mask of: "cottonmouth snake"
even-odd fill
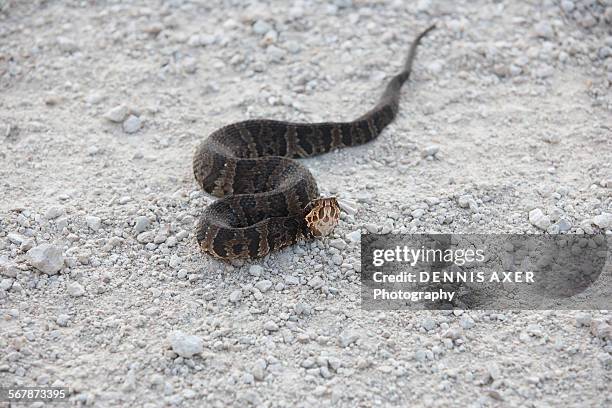
[[[328,152],[333,149],[359,145],[375,139],[387,125],[393,121],[399,109],[400,89],[409,76],[419,41],[435,26],[431,26],[417,36],[411,45],[402,71],[391,79],[376,106],[365,114],[350,122],[296,123],[263,119],[248,120],[228,125],[215,131],[199,145],[193,159],[193,168],[196,181],[206,192],[221,198],[206,208],[197,225],[196,238],[203,251],[217,258],[228,260],[240,258],[257,258],[297,242],[301,237],[326,236],[332,231],[339,219],[339,207],[335,198],[319,198],[317,183],[309,170],[295,159],[309,157]]]

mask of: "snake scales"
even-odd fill
[[[360,145],[376,138],[387,125],[393,121],[399,109],[400,89],[409,76],[419,41],[435,26],[431,26],[417,36],[411,45],[402,71],[391,79],[376,106],[365,114],[350,122],[296,123],[263,119],[248,120],[228,125],[215,131],[197,147],[193,160],[193,169],[196,181],[206,192],[221,198],[206,208],[197,225],[196,238],[203,251],[217,258],[225,260],[262,257],[273,251],[295,243],[302,237],[324,236],[330,233],[338,222],[339,208],[335,198],[318,198],[318,188],[315,179],[306,167],[294,159],[314,156],[338,148]]]

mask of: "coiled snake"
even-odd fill
[[[391,79],[376,106],[365,114],[350,122],[296,123],[263,119],[248,120],[228,125],[215,131],[197,147],[193,160],[193,169],[196,181],[206,192],[221,198],[206,208],[197,225],[196,238],[202,250],[214,257],[225,260],[262,257],[272,251],[294,244],[301,238],[325,236],[331,233],[339,219],[340,209],[336,198],[320,198],[316,182],[309,170],[295,159],[315,156],[334,149],[359,145],[375,139],[387,125],[393,121],[399,109],[400,89],[409,76],[416,49],[421,39],[436,26],[431,26],[417,36],[411,45],[402,71]]]

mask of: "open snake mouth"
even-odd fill
[[[329,235],[334,229],[339,222],[340,208],[337,200],[334,196],[327,198],[320,198],[312,200],[305,209],[305,219],[307,228],[312,235],[316,237],[324,237]]]

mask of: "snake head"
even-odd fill
[[[315,237],[324,237],[329,235],[334,229],[339,222],[340,208],[337,200],[334,196],[327,198],[318,198],[313,200],[306,206],[304,210],[306,226],[310,234]]]

